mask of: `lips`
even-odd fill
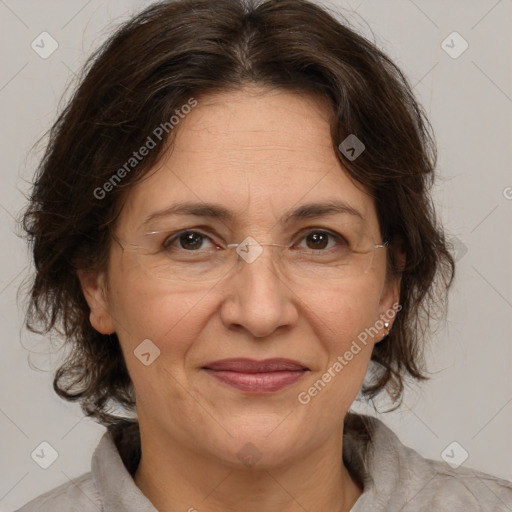
[[[289,386],[294,383],[304,375],[309,369],[297,361],[282,358],[270,359],[260,361],[243,358],[238,358],[234,359],[225,359],[209,363],[202,368],[209,375],[221,382],[242,391],[249,393],[271,393],[282,389]]]
[[[285,371],[295,371],[308,370],[308,368],[296,361],[290,359],[280,358],[268,359],[260,361],[246,358],[234,358],[232,359],[226,359],[213,362],[207,364],[202,368],[220,371],[229,371],[245,373],[261,373]]]

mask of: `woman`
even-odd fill
[[[313,3],[293,0],[260,2],[184,0],[155,4],[121,27],[90,61],[78,90],[53,128],[25,219],[37,271],[32,290],[29,326],[42,331],[60,327],[73,349],[56,375],[53,387],[62,398],[80,401],[84,412],[108,428],[93,456],[91,472],[26,504],[20,511],[63,510],[146,511],[162,510],[369,511],[511,510],[512,484],[477,471],[426,459],[403,445],[380,420],[348,412],[360,390],[369,399],[384,391],[399,404],[406,377],[425,379],[421,354],[430,319],[442,312],[455,267],[429,197],[436,155],[430,127],[401,72],[382,52]],[[111,410],[120,405],[136,418],[119,417]]]

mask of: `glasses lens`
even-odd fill
[[[345,279],[366,273],[371,267],[375,250],[375,244],[371,236],[364,231],[346,227],[336,234],[322,230],[312,231],[306,234],[299,244],[292,247],[283,249],[281,253],[280,261],[290,277],[295,276],[316,281],[321,279],[334,280]]]
[[[231,270],[237,263],[236,253],[230,249],[222,251],[218,254],[211,254],[207,256],[183,258],[179,258],[173,257],[165,253],[151,254],[139,254],[140,263],[148,273],[156,278],[170,281],[197,282],[206,282],[218,280]]]
[[[333,248],[331,252],[313,249],[295,253],[287,252],[283,262],[288,268],[288,272],[291,276],[296,275],[304,278],[336,280],[359,276],[366,273],[371,267],[374,254],[374,244],[371,242],[367,249],[355,251],[347,246]]]

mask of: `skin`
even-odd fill
[[[91,309],[90,322],[100,333],[117,333],[136,392],[143,455],[134,481],[159,510],[236,511],[242,502],[245,511],[349,511],[362,492],[361,486],[341,461],[343,420],[360,389],[368,367],[373,346],[386,335],[382,328],[325,388],[306,405],[298,403],[298,393],[305,391],[349,348],[353,340],[399,302],[399,280],[386,278],[387,249],[376,251],[372,267],[366,274],[336,282],[298,281],[281,276],[267,253],[214,284],[175,285],[146,275],[133,254],[112,243],[109,267],[105,272],[82,271],[79,278]],[[180,219],[188,226],[208,223],[234,243],[250,235],[260,241],[280,242],[287,233],[279,220],[288,210],[306,202],[341,198],[364,215],[367,228],[377,243],[382,243],[374,201],[359,184],[352,181],[337,159],[331,143],[327,107],[317,98],[286,92],[247,87],[241,90],[202,97],[178,127],[173,151],[166,154],[152,174],[131,189],[115,230],[118,236],[127,240],[147,215],[182,200],[217,202],[234,211],[234,223],[188,217]],[[282,390],[268,394],[250,395],[217,381],[200,369],[206,362],[232,357],[266,358],[285,357],[299,361],[310,369],[299,381]],[[132,352],[146,338],[159,347],[161,355],[147,367]],[[262,456],[254,466],[246,467],[236,454],[250,441]],[[333,227],[334,216],[302,221],[293,228],[293,233],[308,227]]]

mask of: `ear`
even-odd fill
[[[102,334],[112,334],[115,330],[112,320],[107,294],[106,277],[104,273],[93,270],[86,270],[82,269],[77,271],[78,278],[79,278],[84,296],[90,308],[90,320],[91,324],[96,330]]]
[[[399,305],[400,300],[401,272],[405,267],[406,259],[405,253],[401,247],[396,248],[393,255],[395,267],[398,271],[388,275],[379,301],[380,317],[384,322],[389,322],[389,328],[390,330],[395,320],[396,315],[401,308]],[[387,329],[383,329],[383,338],[387,337]]]
[[[386,316],[386,312],[387,313],[394,308],[399,304],[400,296],[401,275],[396,275],[391,277],[387,279],[382,292],[379,303],[380,307],[380,313],[382,317]],[[392,325],[392,320],[390,322]]]

